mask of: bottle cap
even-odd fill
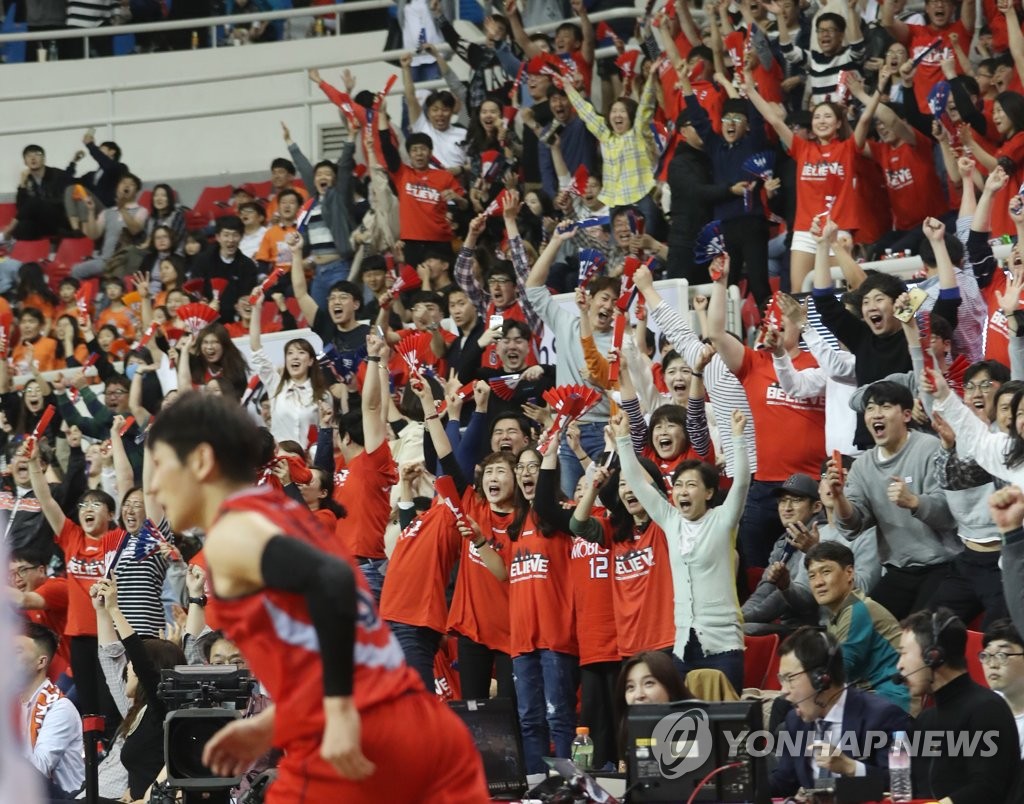
[[[577,727],[576,730],[577,735],[589,735],[589,727]]]

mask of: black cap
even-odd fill
[[[813,500],[819,500],[819,495],[818,482],[808,475],[800,473],[792,474],[781,486],[774,488],[771,494],[776,497],[780,497],[786,495],[792,495],[804,497]]]

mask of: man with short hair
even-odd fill
[[[66,626],[68,599],[67,579],[63,577],[48,577],[47,572],[53,549],[46,547],[27,546],[11,550],[9,561],[9,579],[8,598],[21,612],[27,621],[45,627],[58,636],[63,634]],[[66,640],[60,640],[56,655],[51,663],[49,677],[56,682],[69,665],[70,657]]]
[[[266,220],[275,221],[277,210],[278,201],[277,197],[280,192],[286,189],[295,189],[302,197],[302,204],[305,200],[305,196],[294,185],[296,174],[295,164],[287,158],[279,157],[272,161],[270,171],[270,192],[266,207]]]
[[[262,273],[270,273],[275,267],[283,271],[290,269],[292,260],[291,251],[286,241],[286,235],[292,231],[296,231],[296,221],[302,201],[300,194],[296,190],[288,188],[281,191],[278,195],[278,213],[276,222],[268,227],[258,248],[252,258],[258,265]]]
[[[985,631],[983,637],[983,649],[978,658],[982,664],[989,687],[1003,697],[1014,716],[1024,758],[1024,640],[1009,619],[1002,619],[991,624]]]
[[[845,685],[843,648],[830,635],[805,625],[788,637],[779,648],[779,679],[784,698],[794,706],[786,716],[782,729],[794,738],[794,750],[784,750],[770,776],[771,796],[793,796],[801,788],[815,788],[815,780],[837,776],[856,777],[872,776],[888,780],[888,743],[876,740],[880,733],[888,734],[909,729],[911,721],[906,712],[881,697]]]
[[[859,72],[866,56],[859,13],[852,13],[847,16],[829,11],[818,15],[814,22],[818,48],[802,48],[792,40],[792,35],[786,24],[778,26],[779,45],[783,56],[787,62],[807,74],[812,106],[832,98],[838,91],[840,74],[845,71]]]
[[[967,670],[965,652],[967,637],[965,624],[947,608],[919,611],[901,621],[899,672],[907,682],[911,696],[931,695],[935,705],[920,713],[910,735],[912,746],[917,739],[917,750],[911,762],[914,795],[928,799],[938,799],[940,804],[982,804],[1019,799],[1006,796],[1012,790],[1020,765],[1020,745],[1014,716],[999,695],[973,682]],[[929,734],[964,736],[975,749],[950,750],[944,741],[940,751],[927,751]]]
[[[115,194],[115,205],[104,210],[98,216],[95,199],[88,194],[83,202],[88,214],[82,224],[82,232],[92,240],[102,239],[98,257],[86,260],[72,268],[72,275],[80,280],[108,273],[119,274],[127,270],[126,244],[137,244],[144,237],[145,225],[150,213],[136,202],[142,181],[132,173],[125,173],[118,181]]]
[[[948,573],[951,561],[961,551],[945,494],[939,486],[934,464],[940,445],[934,436],[908,429],[914,405],[910,390],[893,381],[879,381],[870,385],[864,395],[863,420],[875,444],[854,463],[844,484],[842,469],[830,461],[827,476],[835,499],[837,524],[848,539],[859,538],[863,529],[875,524],[879,558],[887,570],[873,591],[873,598],[896,617],[902,617],[928,603]]]
[[[208,248],[195,257],[191,270],[192,278],[204,280],[203,298],[213,298],[211,280],[215,278],[227,279],[228,283],[219,298],[220,321],[224,324],[230,323],[233,317],[235,304],[240,295],[249,295],[259,282],[255,263],[238,250],[245,227],[237,216],[229,215],[217,219],[215,225],[216,246]]]
[[[592,175],[598,170],[597,141],[586,127],[566,95],[564,88],[552,86],[548,89],[547,97],[552,119],[552,129],[557,128],[557,144],[569,176],[574,176],[581,165]],[[543,188],[553,199],[562,188],[552,154],[552,143],[542,138],[543,130],[531,113],[527,117],[526,124],[532,122],[534,134],[538,136],[538,158]]]
[[[71,183],[65,190],[64,199],[65,209],[72,229],[80,230],[80,221],[88,215],[83,203],[84,196],[76,198],[76,195],[82,195],[82,190],[93,195],[99,210],[115,205],[117,186],[121,177],[128,172],[128,167],[121,162],[121,148],[113,141],[103,142],[97,146],[93,130],[89,129],[81,140],[88,150],[90,156],[96,161],[98,168],[83,175],[75,182],[77,163],[84,152],[79,151],[66,170],[68,179]]]
[[[82,740],[82,721],[74,705],[48,677],[49,666],[57,651],[58,636],[41,625],[31,623],[26,625],[24,633],[15,638],[13,657],[22,675],[23,683],[18,700],[21,706],[18,712],[21,735],[24,741],[22,753],[47,780],[51,796],[62,798],[75,794],[83,785],[85,778],[84,754]]]
[[[804,559],[814,600],[824,611],[828,632],[843,646],[846,675],[853,681],[865,685],[905,710],[909,709],[910,701],[905,687],[892,681],[897,666],[900,630],[895,617],[855,587],[854,555],[850,548],[840,542],[822,542],[810,550]]]
[[[59,237],[68,225],[63,202],[64,191],[70,180],[63,170],[47,166],[45,152],[42,147],[34,144],[23,148],[24,167],[17,187],[15,216],[0,233],[0,243],[6,239],[19,240],[30,240]]]

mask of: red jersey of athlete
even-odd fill
[[[914,145],[901,142],[896,145],[868,140],[872,155],[884,172],[893,219],[893,227],[898,230],[906,230],[918,228],[926,217],[939,217],[947,210],[942,190],[934,170],[932,140],[918,134]]]
[[[612,574],[612,553],[609,548],[577,537],[573,540],[570,555],[570,563],[575,611],[583,614],[576,621],[580,666],[598,662],[618,661],[620,657],[617,641],[614,593]]]
[[[670,489],[672,484],[672,476],[680,464],[686,460],[700,460],[715,464],[714,449],[713,445],[709,446],[708,455],[702,455],[688,442],[687,449],[672,459],[662,459],[650,445],[645,446],[641,455],[654,462],[658,467],[664,479],[665,489]]]
[[[279,716],[274,719],[273,745],[285,748],[302,741],[319,741],[324,729],[323,696],[323,669],[317,635],[303,595],[265,587],[255,593],[227,600],[210,593],[206,614],[210,627],[223,630],[246,658],[254,674],[264,684],[278,708]],[[317,521],[308,508],[268,485],[249,488],[228,497],[221,506],[218,517],[230,512],[259,513],[286,537],[295,538],[351,564],[356,581],[357,617],[355,633],[353,698],[360,712],[423,687],[420,678],[405,664],[401,646],[380,617],[371,592],[342,545]],[[216,568],[210,567],[210,591]]]
[[[95,583],[106,576],[109,567],[126,532],[120,529],[108,532],[97,538],[88,538],[79,523],[67,516],[61,531],[55,535],[55,541],[64,553],[67,572],[68,590],[67,626],[64,632],[65,636],[96,635],[96,619],[89,591]]]
[[[1015,169],[1010,175],[1007,184],[995,194],[992,201],[990,230],[993,238],[999,237],[1003,235],[1016,235],[1016,229],[1015,224],[1009,216],[1008,208],[1011,198],[1016,195],[1024,179],[1024,132],[1019,132],[1003,143],[994,154],[997,159],[1005,157],[1013,162]]]
[[[853,179],[855,174],[856,144],[852,137],[845,140],[835,139],[825,145],[794,136],[788,151],[796,163],[797,187],[797,208],[794,224],[794,231],[809,231],[814,217],[829,210],[831,218],[843,229],[857,230],[857,224],[854,197],[856,192]]]
[[[784,100],[781,85],[784,75],[779,63],[773,58],[769,68],[765,69],[758,58],[753,71],[754,83],[762,97],[771,102],[780,103]],[[734,65],[743,63],[749,36],[747,30],[733,32],[725,37],[723,42]]]
[[[66,578],[54,577],[49,578],[33,591],[44,599],[45,609],[26,609],[22,612],[28,620],[52,630],[59,637],[65,634],[68,610],[68,584]],[[48,677],[54,681],[66,670],[70,663],[69,642],[65,639],[59,639],[57,653],[48,669]]]
[[[399,205],[400,237],[404,240],[449,241],[452,237],[452,230],[446,218],[447,204],[441,193],[449,189],[464,196],[464,189],[448,170],[429,168],[421,172],[403,163],[391,176],[397,190]]]
[[[743,361],[736,375],[746,392],[754,422],[756,450],[759,458],[755,479],[762,481],[783,481],[795,473],[803,473],[815,477],[820,471],[821,458],[825,453],[825,395],[807,399],[799,399],[789,396],[779,387],[771,353],[767,350],[756,351],[745,347]],[[811,354],[801,351],[792,361],[797,370],[818,366]]]
[[[546,538],[542,533],[532,509],[517,540],[511,543],[511,557],[509,563],[509,596],[511,651],[513,657],[543,649],[578,656],[579,648],[577,641],[570,567],[571,537],[563,533],[555,533]]]
[[[950,34],[957,34],[961,43],[971,42],[972,35],[959,20],[940,29],[930,25],[907,25],[909,32],[909,40],[907,44],[910,58],[914,59],[925,51],[937,37],[942,39],[942,44],[925,55],[917,68],[914,79],[914,91],[919,103],[920,110],[924,113],[930,114],[927,100],[929,92],[935,84],[945,80],[941,67],[942,56],[944,48],[952,48]],[[958,62],[954,59],[957,72],[961,72]]]
[[[625,658],[644,651],[661,649],[672,646],[675,640],[673,583],[665,534],[659,526],[651,522],[638,534],[635,530],[631,539],[621,542],[613,542],[610,520],[606,516],[601,520],[605,531],[604,543],[610,545],[614,560],[613,596],[619,656]]]
[[[498,580],[485,565],[476,548],[467,539],[462,546],[459,570],[447,623],[447,630],[453,631],[489,648],[508,654],[511,649],[509,613],[509,584]],[[513,513],[499,514],[491,511],[489,504],[478,497],[473,486],[468,486],[462,497],[462,511],[479,525],[483,536],[508,567],[511,555],[511,548],[507,530],[514,518]]]
[[[457,527],[455,513],[441,501],[446,497],[456,502],[460,499],[449,476],[440,476],[436,482],[437,495],[431,507],[416,518],[399,535],[387,567],[381,597],[380,610],[385,620],[426,627],[441,633],[446,631],[447,613],[446,587],[459,554],[463,539]]]
[[[391,515],[390,490],[399,480],[396,467],[388,444],[386,440],[372,452],[362,451],[346,466],[342,458],[336,459],[334,499],[346,507],[347,516],[337,521],[336,535],[352,556],[361,558],[386,559],[384,548],[384,533]]]

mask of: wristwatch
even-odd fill
[[[204,608],[207,604],[209,598],[205,594],[200,597],[188,597],[187,601],[190,605],[194,603],[199,606]]]

